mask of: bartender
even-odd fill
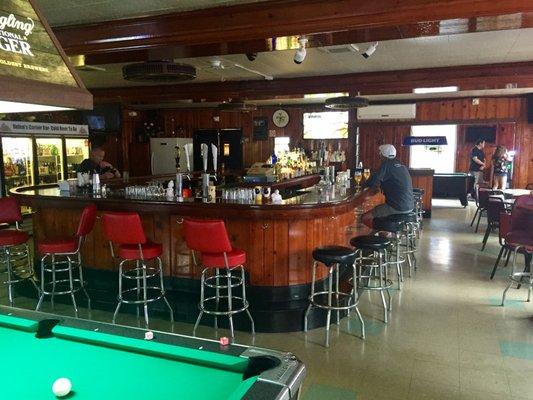
[[[77,172],[95,174],[95,173],[99,174],[101,178],[119,178],[120,174],[112,165],[104,160],[105,152],[102,148],[98,147],[91,148],[91,150],[89,159],[84,159],[79,166]]]

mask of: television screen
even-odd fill
[[[474,143],[478,140],[482,139],[490,143],[496,143],[496,126],[471,126],[466,128],[465,143]]]
[[[105,121],[105,117],[103,116],[93,115],[89,115],[85,118],[87,118],[87,123],[90,129],[94,131],[105,131],[106,126]]]
[[[332,111],[330,112],[320,112],[304,113],[303,116],[304,139],[348,139],[348,112],[344,111]]]

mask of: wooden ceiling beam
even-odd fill
[[[507,0],[503,1],[485,0],[376,0],[372,1],[348,0],[277,0],[263,2],[130,19],[79,26],[59,27],[53,29],[67,54],[83,54],[87,55],[111,52],[134,51],[168,46],[197,45],[267,39],[273,37],[308,34],[318,34],[370,28],[398,26],[445,20],[533,12],[533,2],[529,0]]]
[[[381,94],[411,93],[414,88],[440,86],[457,85],[464,90],[503,89],[508,84],[516,84],[516,87],[533,87],[533,61],[517,63],[417,69],[328,76],[280,79],[269,81],[260,80],[198,83],[94,89],[91,90],[97,102],[118,101],[127,105],[171,102],[186,99],[197,101],[222,101],[230,98],[255,99],[274,98],[278,96],[299,95],[315,93],[348,92],[360,92],[364,95]]]

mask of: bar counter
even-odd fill
[[[301,330],[301,323],[308,296],[311,279],[312,250],[319,245],[334,244],[347,245],[351,237],[366,232],[367,228],[360,226],[354,229],[356,210],[367,211],[383,201],[382,195],[371,196],[367,191],[357,192],[353,189],[336,189],[332,192],[318,194],[315,186],[279,204],[241,204],[234,201],[218,199],[208,202],[202,199],[185,199],[149,198],[137,199],[125,198],[121,190],[114,190],[105,197],[88,193],[61,193],[55,184],[12,189],[11,195],[16,196],[22,205],[31,207],[35,242],[44,237],[64,236],[74,234],[83,206],[95,202],[99,211],[135,211],[140,214],[147,238],[164,245],[162,258],[169,293],[174,302],[178,319],[193,320],[196,314],[198,282],[202,267],[196,264],[184,241],[183,218],[223,218],[233,245],[246,251],[247,259],[245,266],[248,276],[251,310],[260,331],[288,331]],[[82,251],[84,264],[96,281],[96,286],[112,292],[107,302],[114,304],[116,292],[116,263],[111,256],[108,243],[103,237],[101,225],[97,222],[94,230],[87,238]],[[184,291],[188,293],[191,311],[181,304]]]

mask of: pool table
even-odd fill
[[[474,176],[468,173],[452,173],[446,174],[436,173],[433,177],[433,198],[458,198],[464,208],[468,205],[467,196],[472,190],[474,182]]]
[[[146,399],[245,400],[296,399],[305,373],[305,366],[292,354],[241,345],[222,346],[216,341],[155,331],[153,340],[144,340],[146,330],[60,316],[0,306],[0,372],[3,382],[0,388],[0,399],[56,399],[51,389],[54,381],[62,376],[72,381],[72,392],[64,398],[70,399]]]

